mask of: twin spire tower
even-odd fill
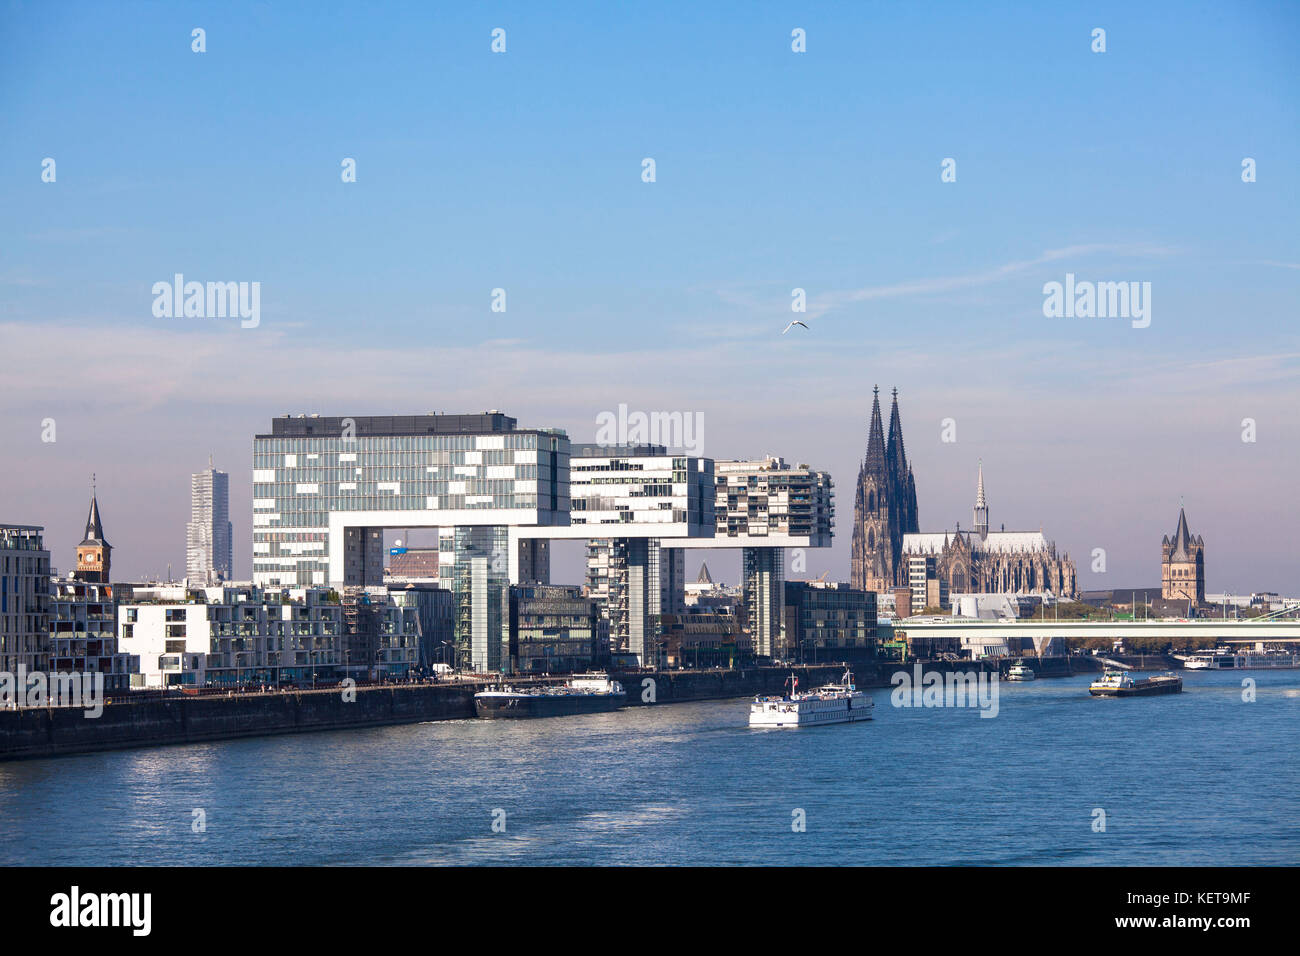
[[[906,457],[896,387],[892,392],[893,397],[887,441],[883,427],[877,386],[873,390],[873,401],[866,456],[861,465],[856,486],[851,557],[851,584],[852,588],[879,592],[908,583],[908,570],[902,556],[904,534],[919,532],[919,519],[914,478]]]

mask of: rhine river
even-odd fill
[[[368,730],[264,738],[0,764],[0,865],[141,865],[710,864],[1239,865],[1300,863],[1300,671],[1186,672],[1181,695],[1119,700],[1089,698],[1086,676],[1000,685],[999,714],[990,720],[969,709],[894,708],[888,690],[873,691],[876,718],[872,722],[790,730],[748,730],[746,700],[637,707],[611,714],[527,721],[453,721]],[[1256,702],[1243,703],[1241,680],[1249,675],[1258,683]],[[504,810],[504,832],[492,832],[495,810]],[[202,809],[206,830],[194,833],[195,809]],[[1105,832],[1094,831],[1097,809],[1105,811]],[[791,829],[801,809],[807,830]]]

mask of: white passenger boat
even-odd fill
[[[1182,661],[1184,669],[1192,670],[1209,669],[1235,669],[1240,666],[1238,655],[1226,648],[1220,648],[1213,651],[1202,651],[1187,655],[1175,655],[1176,658]]]
[[[1182,662],[1185,669],[1193,670],[1206,669],[1293,669],[1300,668],[1300,655],[1277,651],[1249,652],[1239,652],[1226,648],[1219,648],[1213,651],[1203,651],[1188,655],[1176,655]]]
[[[1036,672],[1022,661],[1017,661],[1008,669],[1007,676],[1008,681],[1031,681],[1036,679]]]
[[[856,689],[852,673],[846,670],[839,683],[828,684],[808,692],[798,693],[798,678],[792,675],[788,682],[790,693],[785,696],[756,696],[751,704],[749,722],[750,727],[795,727],[859,721],[872,719],[873,701],[868,695]]]

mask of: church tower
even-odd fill
[[[866,456],[860,468],[855,496],[850,581],[853,588],[881,592],[906,583],[907,571],[902,562],[903,534],[920,530],[914,480],[906,458],[895,388],[887,445],[877,387],[873,389],[873,401]]]
[[[105,540],[94,487],[92,482],[92,495],[87,519],[84,539],[77,547],[77,555],[76,568],[72,574],[75,579],[92,583],[110,583],[111,563],[111,545]]]
[[[914,480],[906,456],[897,397],[899,391],[895,387],[892,391],[892,401],[886,457],[890,481],[893,489],[891,499],[894,509],[891,521],[891,538],[892,564],[895,569],[894,586],[908,585],[907,569],[902,566],[902,547],[904,534],[919,532],[919,521]]]
[[[982,470],[982,458],[979,464],[979,469],[976,500],[973,513],[974,519],[974,532],[983,538],[987,537],[989,529],[988,516],[988,509],[986,501]]]
[[[873,400],[866,456],[860,467],[855,494],[853,538],[851,553],[851,587],[863,590],[881,591],[892,584],[893,576],[890,515],[891,511],[890,490],[884,435],[877,387],[873,391]]]
[[[1162,540],[1162,598],[1169,600],[1191,601],[1195,604],[1203,604],[1205,600],[1204,544],[1201,536],[1191,536],[1183,510],[1181,506],[1178,523],[1173,537],[1165,536]]]

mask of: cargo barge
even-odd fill
[[[1170,674],[1135,679],[1130,672],[1119,670],[1106,670],[1102,677],[1091,684],[1089,688],[1091,696],[1120,697],[1144,696],[1177,693],[1182,691],[1182,678]]]
[[[578,674],[562,685],[517,689],[504,685],[474,694],[475,711],[478,717],[488,719],[513,719],[564,716],[615,711],[626,704],[626,694],[621,683],[610,679],[607,674]]]

